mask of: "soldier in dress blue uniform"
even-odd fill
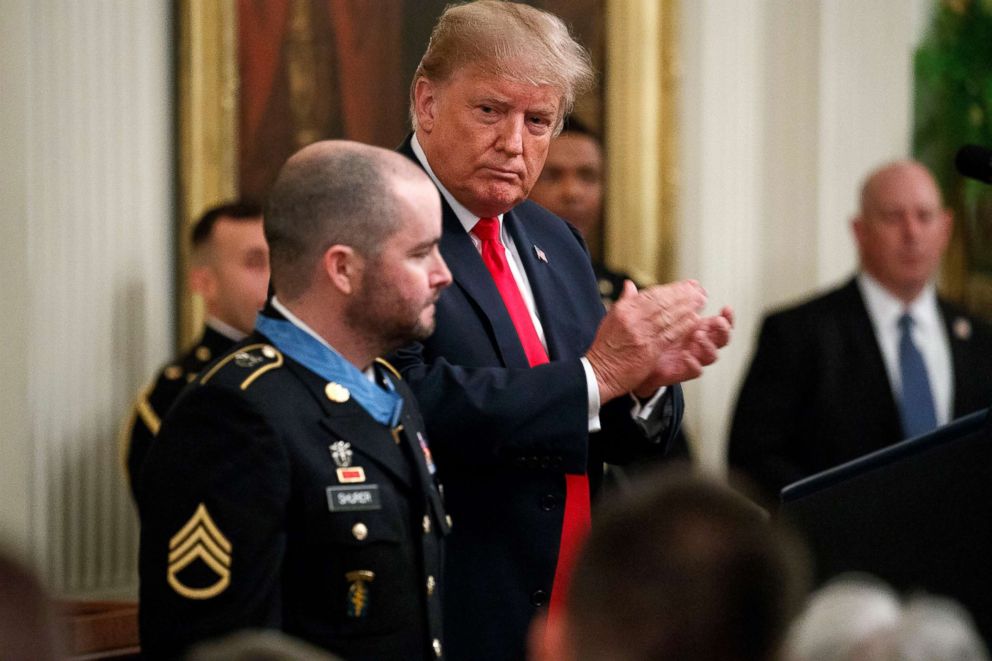
[[[441,545],[452,523],[445,513],[423,425],[414,397],[392,367],[376,357],[433,332],[435,301],[452,278],[437,248],[441,233],[440,198],[427,176],[399,154],[350,142],[321,142],[301,150],[286,163],[272,191],[265,217],[275,295],[258,319],[254,333],[200,374],[169,413],[147,458],[137,495],[142,526],[140,560],[140,624],[143,653],[150,658],[170,658],[195,642],[244,628],[272,628],[316,644],[348,659],[433,659],[443,657],[440,600]]]
[[[265,303],[269,277],[268,248],[263,234],[261,206],[247,201],[236,201],[211,208],[204,213],[193,227],[191,235],[192,263],[189,273],[190,289],[203,298],[207,315],[203,334],[190,349],[160,369],[155,378],[138,395],[121,437],[121,450],[132,491],[140,477],[140,467],[164,416],[186,385],[208,364],[250,333],[254,326],[255,316]]]

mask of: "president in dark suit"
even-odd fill
[[[424,173],[394,152],[353,143],[320,142],[299,151],[283,167],[270,195],[264,224],[271,251],[274,297],[256,322],[254,333],[202,372],[169,412],[145,462],[136,493],[141,518],[140,579],[141,650],[145,658],[173,658],[194,642],[242,629],[275,628],[356,661],[442,658],[442,540],[449,528],[424,427],[413,396],[394,369],[376,357],[432,332],[437,293],[451,282],[438,248],[441,232],[439,195]]]
[[[455,281],[438,302],[436,334],[396,356],[396,363],[421,402],[453,522],[447,555],[445,605],[447,648],[453,659],[523,659],[527,625],[537,608],[550,603],[552,618],[562,597],[572,559],[588,525],[590,481],[595,488],[604,460],[621,463],[642,455],[663,453],[683,414],[680,380],[697,376],[729,338],[731,313],[701,320],[698,313],[706,297],[697,283],[687,282],[637,292],[631,283],[606,317],[584,242],[572,226],[525,199],[541,170],[551,140],[579,89],[592,78],[588,57],[558,18],[525,5],[486,1],[448,8],[439,20],[411,86],[415,134],[401,150],[427,170],[442,193],[444,222],[441,249]]]
[[[843,286],[804,303],[768,316],[762,327],[753,361],[740,391],[729,442],[729,464],[751,475],[773,498],[784,485],[926,431],[992,403],[992,334],[987,327],[938,297],[933,281],[949,239],[952,221],[932,176],[919,162],[903,161],[882,166],[867,177],[861,191],[859,215],[851,222],[860,257],[861,272]]]

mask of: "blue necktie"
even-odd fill
[[[901,415],[905,438],[911,438],[931,431],[937,427],[934,403],[925,364],[921,355],[912,339],[913,318],[906,312],[899,319],[900,334],[899,349],[899,358],[902,388]]]

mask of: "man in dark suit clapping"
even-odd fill
[[[401,352],[395,361],[421,403],[453,523],[446,559],[445,616],[448,622],[446,648],[452,659],[523,659],[527,626],[536,609],[549,603],[553,618],[574,554],[589,522],[590,487],[601,477],[603,460],[622,464],[635,457],[662,452],[677,429],[683,409],[679,381],[698,376],[729,338],[731,311],[703,320],[698,315],[706,297],[700,285],[689,281],[638,292],[631,282],[606,317],[582,237],[563,220],[526,199],[542,168],[551,141],[578,92],[592,77],[588,56],[557,17],[522,4],[485,1],[449,7],[439,20],[412,84],[412,104],[415,132],[400,150],[427,170],[442,194],[444,220],[440,249],[452,272],[454,284],[440,296],[435,335]]]

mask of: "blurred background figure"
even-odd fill
[[[565,120],[562,131],[551,143],[541,175],[531,191],[530,198],[576,227],[588,242],[598,244],[603,205],[605,172],[602,146],[599,137],[573,115]],[[632,279],[628,274],[608,268],[602,259],[593,258],[593,267],[602,299],[607,307],[619,297],[624,279]]]
[[[4,661],[53,661],[61,657],[64,647],[59,639],[51,604],[34,573],[0,550],[0,658]]]
[[[565,616],[547,621],[547,634],[542,637],[543,621],[535,621],[530,638],[532,658],[538,661],[644,661],[661,659],[698,660],[778,660],[780,645],[792,618],[800,609],[807,590],[809,571],[807,553],[798,538],[768,520],[766,513],[740,494],[713,480],[670,467],[634,482],[630,491],[604,503],[580,559],[569,590]]]
[[[753,359],[740,391],[729,440],[729,464],[753,477],[773,498],[787,484],[906,439],[923,434],[954,419],[988,406],[992,399],[992,330],[937,295],[935,279],[951,233],[952,218],[931,173],[921,163],[907,160],[888,163],[867,174],[860,192],[860,211],[850,224],[860,259],[860,272],[843,286],[765,318]]]
[[[949,599],[925,595],[915,596],[903,603],[898,594],[885,584],[868,575],[849,574],[836,579],[814,592],[803,612],[794,623],[787,638],[785,660],[791,661],[985,661],[989,658],[987,649],[976,631],[971,617],[960,605]]]
[[[138,396],[122,440],[131,491],[135,494],[143,460],[164,416],[183,388],[206,365],[252,331],[257,313],[265,304],[269,279],[268,249],[263,232],[261,207],[253,202],[237,201],[207,209],[191,230],[191,266],[188,276],[190,289],[203,299],[207,316],[203,334],[190,349],[163,367],[153,381]]]

